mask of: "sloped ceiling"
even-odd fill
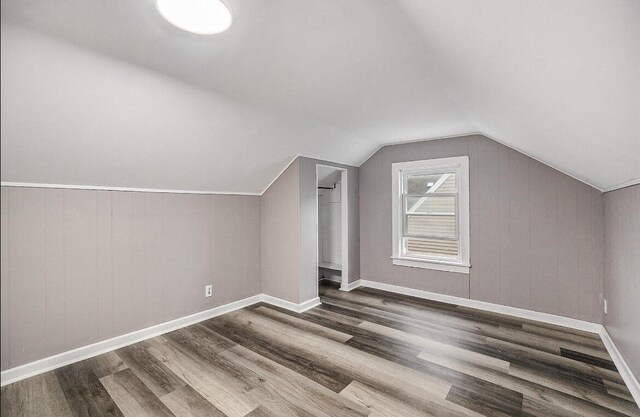
[[[381,144],[479,131],[592,185],[604,190],[640,179],[640,2],[633,0],[573,1],[345,0],[228,0],[236,19],[228,32],[204,38],[178,31],[159,17],[151,0],[2,0],[2,181],[8,181],[260,193],[296,153],[357,166]]]

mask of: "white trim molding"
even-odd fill
[[[600,324],[569,318],[556,315],[507,306],[465,298],[420,290],[388,284],[374,281],[360,280],[362,286],[415,297],[482,310],[503,314],[520,318],[533,320],[545,323],[557,325],[599,334],[602,327]]]
[[[411,258],[401,257],[395,257],[391,257],[393,265],[426,269],[467,274],[470,274],[470,265],[461,265],[444,262],[440,262],[420,260],[416,260]]]
[[[41,188],[54,189],[88,190],[99,191],[141,192],[148,193],[160,193],[183,194],[214,195],[241,195],[258,196],[262,195],[261,193],[239,192],[215,191],[182,190],[164,189],[140,188],[129,187],[107,186],[81,185],[58,184],[36,183],[6,182],[0,182],[0,186],[7,187]]]
[[[638,185],[640,184],[640,178],[636,178],[636,179],[629,180],[619,184],[606,188],[604,191],[605,192],[615,191],[616,190],[633,186]]]
[[[301,155],[297,154],[284,166],[284,167],[270,182],[262,191],[259,195],[263,195],[280,177]]]
[[[315,163],[315,184],[319,187],[318,167],[325,167],[336,171],[340,171],[341,178],[340,189],[341,233],[341,274],[340,278],[342,286],[345,286],[349,279],[349,225],[348,186],[348,169],[332,165],[320,163]],[[319,230],[319,226],[320,207],[319,196],[316,189],[316,210],[315,214],[316,232],[316,248],[318,248]],[[316,268],[320,267],[320,257],[319,248],[316,251]]]
[[[470,258],[469,160],[467,155],[452,157],[392,163],[392,261],[393,265],[407,267],[431,269],[469,274]],[[455,236],[447,238],[452,242],[457,242],[458,251],[455,257],[446,255],[420,256],[407,253],[406,243],[407,233],[405,222],[409,215],[421,215],[426,213],[412,211],[427,200],[430,196],[453,197],[455,202]],[[440,176],[431,186],[411,208],[406,207],[405,197],[408,197],[408,177],[412,175],[428,175]],[[446,181],[453,174],[455,174],[455,193],[437,194],[438,187]],[[429,239],[440,240],[445,238],[434,236],[420,235],[414,237]]]
[[[359,279],[355,281],[347,284],[346,286],[342,285],[340,288],[340,290],[345,291],[350,291],[359,287],[362,285],[362,280]]]
[[[640,383],[638,379],[634,374],[615,345],[605,326],[602,326],[599,334],[620,375],[625,383],[637,405],[640,405]]]
[[[308,310],[321,304],[319,296],[306,301],[299,304],[286,300],[281,299],[276,297],[264,294],[261,294],[261,301],[296,313],[301,313]]]
[[[250,306],[257,303],[262,302],[286,309],[297,313],[301,313],[321,304],[318,297],[306,301],[299,304],[264,294],[260,294],[190,315],[139,330],[51,356],[0,372],[0,385],[4,386],[11,383],[52,370],[142,341],[206,320]]]

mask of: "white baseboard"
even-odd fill
[[[534,311],[465,298],[441,294],[420,290],[367,280],[360,280],[362,286],[435,301],[452,304],[518,317],[571,328],[593,333],[599,334],[602,327],[600,324]]]
[[[0,372],[0,381],[2,386],[64,366],[133,344],[224,314],[247,307],[256,303],[263,302],[299,313],[303,312],[320,304],[320,299],[317,297],[299,304],[294,303],[264,294],[260,294],[220,306],[212,309],[197,313],[109,339],[61,353]]]
[[[284,309],[298,313],[301,313],[312,308],[317,306],[321,304],[319,297],[316,297],[299,304],[298,304],[285,300],[265,294],[261,294],[261,301]]]
[[[361,286],[363,281],[363,280],[360,280],[360,279],[350,283],[346,286],[346,288],[342,286],[341,285],[340,290],[345,291],[350,291]]]
[[[608,332],[604,326],[601,326],[600,336],[609,354],[636,403],[636,404],[640,405],[640,383],[637,378],[633,373],[614,343]]]

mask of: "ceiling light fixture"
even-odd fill
[[[157,0],[156,5],[158,11],[169,23],[183,30],[202,35],[207,35],[219,33],[228,29],[232,22],[232,17],[229,8],[220,0]]]

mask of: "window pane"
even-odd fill
[[[441,196],[435,195],[431,195],[422,197],[416,196],[405,196],[405,213],[412,214],[418,213],[423,214],[442,214],[455,215],[456,211],[456,196]]]
[[[405,225],[405,235],[411,236],[430,237],[441,237],[453,239],[457,238],[456,231],[456,221],[455,216],[442,216],[420,215],[407,215]]]
[[[444,174],[448,176],[446,177],[440,185],[434,188],[433,193],[456,193],[456,177],[454,172],[449,174]]]
[[[417,256],[433,256],[454,258],[458,258],[458,242],[454,241],[431,239],[405,238],[405,254]]]
[[[405,194],[416,195],[423,195],[428,193],[456,193],[456,186],[455,173],[443,173],[444,174],[406,175],[406,181],[407,179]]]

